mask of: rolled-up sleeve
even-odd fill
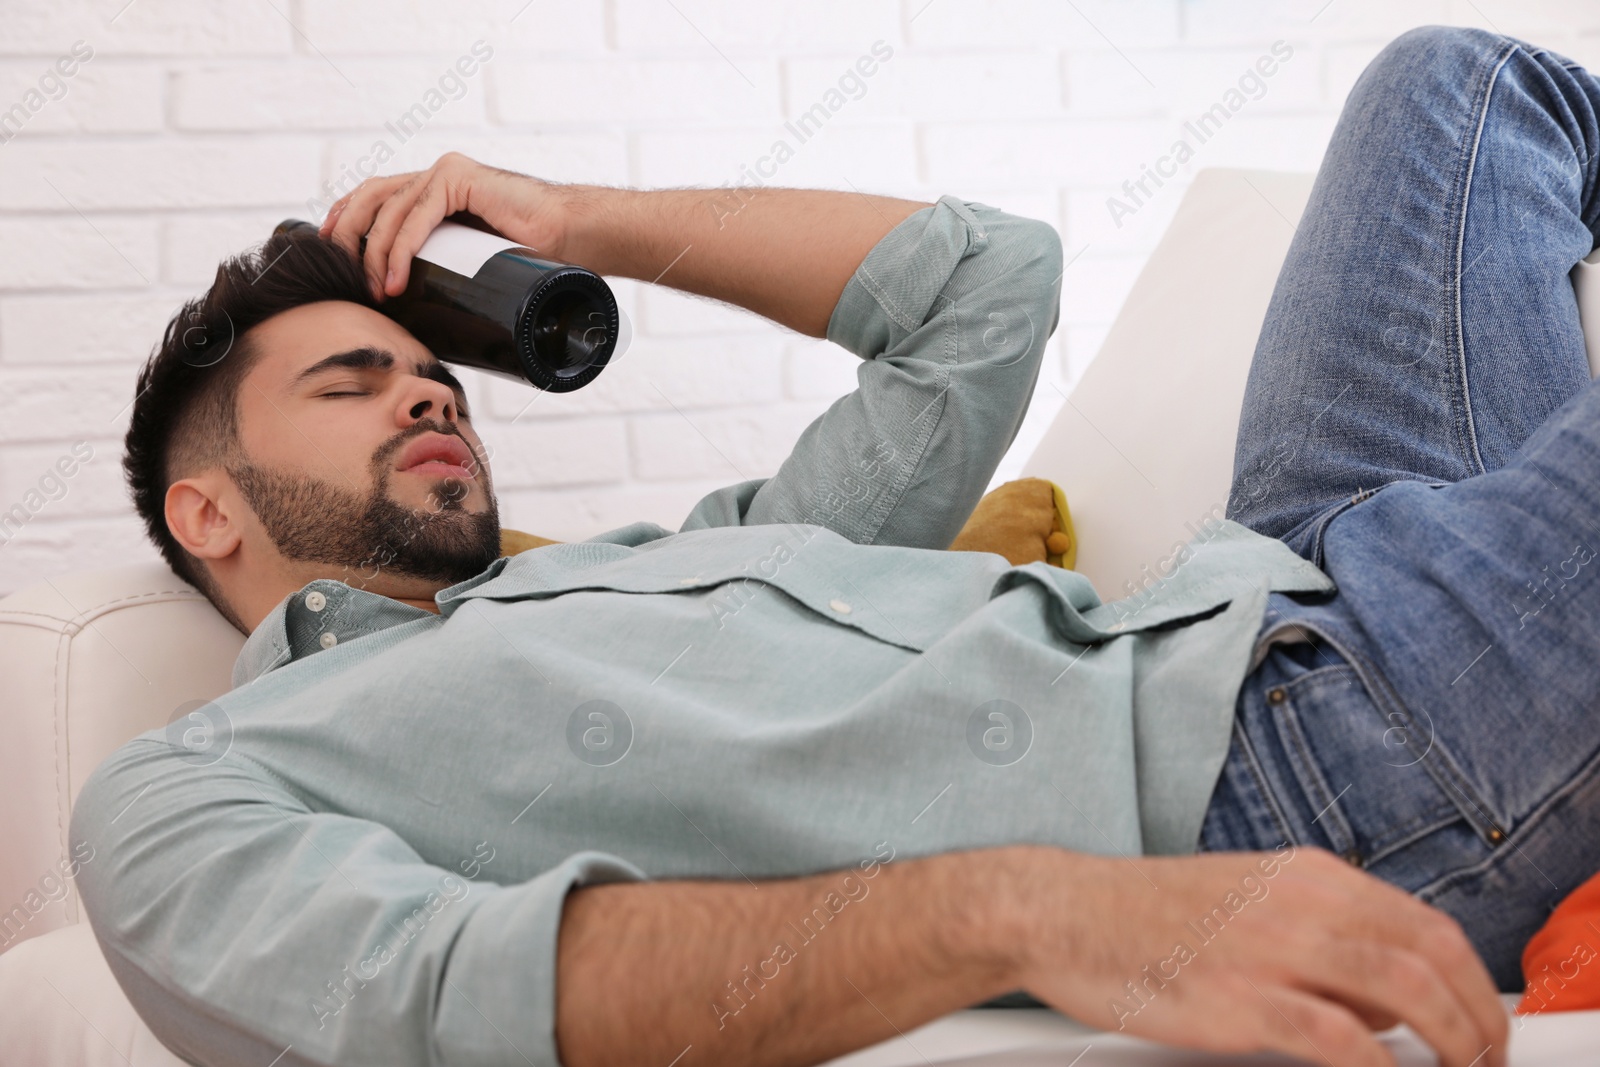
[[[456,1067],[527,1062],[542,1067],[558,1065],[554,1030],[556,943],[566,893],[583,884],[643,878],[641,871],[615,856],[582,852],[523,884],[493,885],[426,862],[393,831],[370,821],[315,811],[263,769],[235,754],[204,768],[186,760],[190,753],[156,741],[137,740],[117,752],[90,777],[74,810],[72,835],[95,848],[78,879],[88,916],[111,969],[141,1017],[161,1041],[189,1061],[216,1065]]]
[[[857,389],[838,400],[806,428],[775,476],[731,485],[702,497],[682,526],[683,531],[716,526],[799,522],[825,526],[855,542],[946,549],[964,525],[1017,433],[1036,384],[1047,340],[1057,324],[1062,266],[1061,242],[1053,226],[947,196],[906,219],[874,247],[849,280],[830,319],[827,337],[862,358]]]

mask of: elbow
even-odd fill
[[[1031,385],[1042,363],[1047,342],[1058,326],[1063,263],[1061,239],[1053,226],[1035,219],[1009,218],[1003,233],[991,232],[991,250],[1003,258],[1004,266],[993,273],[976,326],[981,343],[978,361],[996,370],[1006,368],[1007,375],[1025,377]]]
[[[1054,333],[1059,321],[1060,299],[1065,264],[1061,238],[1055,227],[1045,221],[1021,218],[1018,239],[1020,253],[1013,283],[1017,299],[1043,327],[1045,339]]]

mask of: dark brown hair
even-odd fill
[[[239,629],[246,630],[202,561],[185,550],[167,527],[163,506],[167,490],[177,480],[224,465],[239,454],[237,396],[242,382],[260,351],[248,331],[278,313],[318,301],[341,300],[376,309],[359,260],[309,227],[299,227],[273,236],[245,253],[223,260],[207,293],[186,302],[165,327],[164,335],[139,374],[122,465],[133,501],[150,537],[175,573],[198,588]]]

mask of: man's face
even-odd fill
[[[472,427],[459,382],[420,342],[383,314],[352,303],[327,300],[276,315],[251,331],[260,353],[240,386],[237,400],[243,461],[229,465],[228,472],[284,559],[345,569],[339,578],[353,585],[386,587],[412,580],[453,583],[476,575],[499,555],[499,519],[484,448]]]

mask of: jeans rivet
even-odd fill
[[[1352,849],[1344,853],[1342,857],[1348,863],[1352,866],[1359,868],[1363,866],[1364,862],[1363,858],[1358,850]]]
[[[1501,843],[1505,840],[1505,835],[1504,831],[1497,827],[1491,827],[1487,835],[1489,841],[1493,844],[1497,845]]]
[[[1281,704],[1285,702],[1287,698],[1286,691],[1280,687],[1275,687],[1268,692],[1267,697],[1270,704]]]

